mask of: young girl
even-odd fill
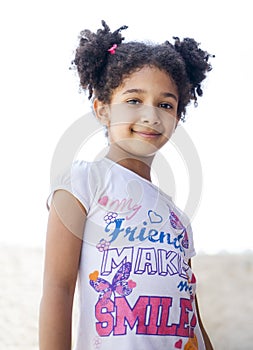
[[[193,349],[213,349],[200,318],[195,292],[196,279],[192,271],[190,261],[195,254],[191,227],[188,219],[175,205],[170,197],[151,182],[151,166],[155,155],[170,138],[180,119],[184,119],[187,105],[202,94],[201,83],[210,69],[209,54],[201,50],[195,40],[174,38],[176,43],[155,44],[138,42],[124,43],[120,32],[128,27],[124,26],[112,33],[106,23],[102,21],[103,28],[94,33],[88,30],[81,32],[80,43],[73,62],[79,73],[81,86],[89,92],[89,99],[93,97],[93,106],[96,116],[106,129],[109,144],[106,156],[93,162],[74,161],[70,171],[59,177],[59,183],[52,191],[46,247],[44,284],[40,315],[40,350],[70,350],[73,297],[78,274],[80,302],[78,331],[75,346],[75,350],[112,349],[130,350]]]

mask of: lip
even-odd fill
[[[142,137],[147,138],[156,138],[162,135],[160,134],[162,133],[158,133],[153,131],[148,131],[144,130],[140,131],[136,130],[132,130],[132,132]]]

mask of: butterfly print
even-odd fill
[[[189,241],[187,232],[184,228],[183,234],[184,232],[184,236],[182,240],[182,246],[186,249],[190,248],[189,247]]]
[[[179,229],[183,229],[185,228],[183,224],[181,222],[176,214],[172,211],[170,211],[170,215],[169,217],[171,225],[173,228],[179,230]]]
[[[93,278],[94,273],[90,275],[90,284],[94,289],[95,291],[99,293],[99,300],[101,301],[102,305],[106,305],[110,299],[112,295],[116,293],[122,296],[127,296],[132,293],[133,288],[137,285],[135,282],[131,280],[127,281],[130,275],[132,264],[129,262],[125,262],[119,269],[116,273],[111,283],[101,277]]]

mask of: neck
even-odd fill
[[[152,163],[148,164],[146,159],[142,160],[141,159],[129,158],[131,159],[126,159],[118,162],[118,164],[119,164],[130,170],[134,172],[138,175],[151,182],[151,164]]]
[[[113,152],[111,148],[110,148],[106,156],[109,159],[134,172],[138,175],[149,181],[151,181],[151,166],[154,156],[154,155],[147,157],[141,157],[133,155],[126,153],[123,155],[120,151],[120,155],[114,150]]]

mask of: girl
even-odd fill
[[[174,38],[176,43],[165,42],[159,45],[136,42],[123,43],[121,32],[126,25],[112,33],[106,23],[102,21],[103,28],[94,33],[88,30],[81,32],[80,41],[73,64],[78,71],[82,88],[89,92],[89,99],[93,97],[93,105],[96,116],[106,129],[109,143],[107,156],[93,162],[75,161],[69,171],[59,179],[59,183],[53,190],[48,225],[45,262],[44,284],[40,315],[40,350],[71,350],[71,316],[77,274],[79,278],[80,311],[76,350],[113,349],[119,347],[123,350],[200,349],[213,349],[201,321],[195,293],[196,279],[192,271],[190,261],[195,254],[191,227],[188,219],[174,204],[171,198],[151,182],[151,166],[155,155],[170,138],[180,119],[184,119],[187,105],[202,94],[201,83],[211,67],[208,61],[210,55],[199,48],[195,40]]]

